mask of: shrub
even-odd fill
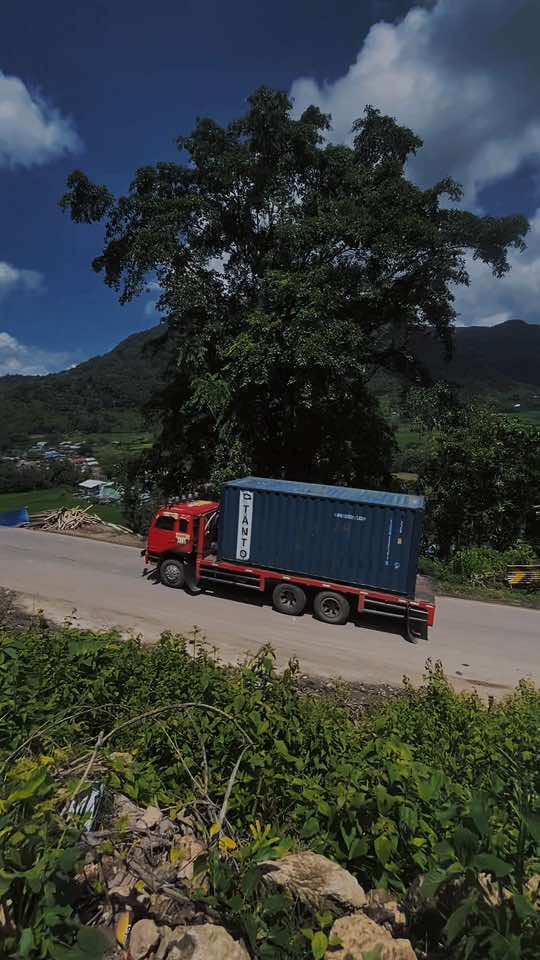
[[[27,957],[61,956],[58,943],[79,950],[77,920],[63,893],[71,855],[77,840],[62,828],[58,803],[77,788],[77,778],[61,772],[80,769],[101,732],[106,735],[100,753],[102,782],[142,803],[154,801],[175,810],[187,807],[204,827],[233,784],[226,816],[241,845],[230,868],[214,855],[212,871],[213,897],[250,943],[257,943],[258,956],[283,958],[308,956],[303,941],[290,931],[301,921],[285,905],[272,917],[257,894],[256,850],[305,845],[346,865],[366,887],[384,886],[405,894],[421,874],[428,874],[433,887],[451,891],[426,932],[419,918],[417,936],[445,956],[470,955],[498,957],[497,937],[506,923],[504,936],[518,937],[523,960],[537,956],[538,924],[528,909],[527,878],[539,869],[540,692],[523,682],[511,697],[490,709],[475,695],[455,694],[438,666],[428,663],[425,683],[417,689],[406,683],[401,698],[354,723],[342,701],[300,694],[297,663],[278,675],[269,648],[238,668],[224,668],[195,636],[190,640],[166,635],[155,647],[145,648],[136,640],[124,642],[117,635],[33,626],[30,630],[0,630],[0,819],[4,845],[0,855],[0,905],[13,898],[14,884],[27,883],[30,860],[44,865],[43,884],[37,880],[21,931],[29,928]],[[504,917],[486,903],[479,886],[481,872],[510,888],[513,898]],[[27,771],[39,772],[37,791],[14,801],[13,795],[27,782]],[[197,780],[202,768],[207,772],[204,792]],[[29,862],[15,861],[17,844]],[[469,906],[453,919],[456,909]],[[59,771],[51,782],[51,767]]]

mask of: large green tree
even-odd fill
[[[389,468],[392,436],[367,386],[370,377],[378,368],[412,377],[419,375],[411,345],[416,331],[430,327],[449,348],[454,315],[452,285],[468,282],[464,256],[469,250],[501,276],[508,268],[507,249],[522,246],[527,224],[523,217],[483,218],[450,205],[462,196],[459,187],[449,178],[424,191],[406,178],[406,162],[423,144],[413,133],[369,106],[354,126],[352,147],[326,142],[331,119],[312,106],[297,120],[287,95],[261,87],[250,99],[246,115],[223,128],[211,119],[200,119],[191,135],[177,140],[182,160],[138,168],[128,195],[115,199],[106,187],[95,185],[79,170],[70,175],[62,205],[77,223],[106,222],[105,246],[92,265],[125,303],[142,293],[149,279],[157,279],[162,291],[159,305],[176,352],[176,366],[161,401],[162,433],[148,468],[168,493],[186,485],[245,471],[302,479],[362,484],[382,483]]]
[[[473,546],[490,546],[503,550],[514,545],[522,536],[534,538],[534,506],[540,501],[540,430],[511,416],[504,416],[482,403],[462,404],[446,410],[439,404],[442,394],[436,390],[430,399],[429,392],[417,396],[417,423],[423,423],[428,433],[427,443],[419,473],[419,484],[428,499],[428,535],[436,544],[441,558],[447,558],[453,550]],[[440,409],[435,418],[432,411]]]

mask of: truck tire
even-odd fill
[[[293,584],[287,583],[280,583],[274,588],[272,596],[273,604],[275,610],[281,613],[293,616],[299,616],[305,608],[307,600],[305,592],[299,587]]]
[[[315,596],[313,608],[316,618],[325,623],[339,625],[343,624],[348,620],[350,613],[350,603],[346,597],[338,593],[331,591],[322,591]]]
[[[184,562],[170,557],[164,559],[161,563],[159,569],[159,575],[161,583],[172,588],[180,588],[184,586],[185,578]]]

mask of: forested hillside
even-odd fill
[[[107,354],[93,358],[70,370],[45,376],[7,376],[0,379],[0,406],[2,413],[0,424],[0,448],[19,441],[25,442],[29,435],[35,433],[52,434],[78,431],[87,433],[106,432],[115,428],[138,428],[143,407],[161,383],[170,351],[157,345],[162,331],[158,328],[132,335]]]
[[[2,411],[0,426],[0,447],[5,447],[34,433],[103,432],[117,428],[139,425],[142,410],[162,381],[172,348],[158,346],[162,328],[157,328],[130,336],[109,353],[89,360],[70,370],[42,377],[11,376],[0,378],[0,403]],[[497,398],[540,394],[540,326],[514,320],[492,327],[462,327],[456,329],[454,357],[449,364],[445,362],[440,345],[427,335],[417,345],[418,354],[434,377],[456,381],[468,394],[487,394]]]

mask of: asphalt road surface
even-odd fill
[[[367,683],[399,683],[404,674],[417,681],[422,675],[426,659],[440,660],[458,689],[477,689],[481,695],[503,695],[526,675],[540,684],[540,611],[443,597],[438,598],[437,622],[427,643],[410,645],[399,632],[399,627],[385,618],[361,618],[344,626],[329,626],[314,620],[309,612],[298,618],[279,615],[259,596],[232,588],[225,594],[202,594],[196,598],[142,578],[142,559],[136,549],[50,533],[0,527],[0,586],[19,592],[25,606],[59,621],[71,616],[83,627],[111,627],[142,634],[148,642],[157,639],[164,630],[187,633],[198,627],[224,660],[234,661],[270,642],[281,664],[296,655],[305,673]]]

